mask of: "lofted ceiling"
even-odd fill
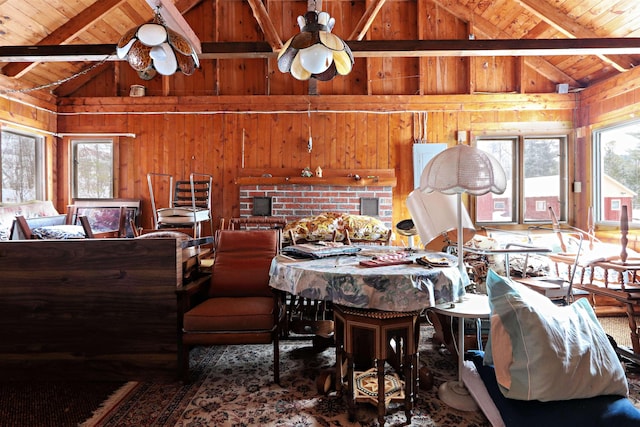
[[[349,41],[355,57],[409,56],[522,56],[536,69],[555,83],[567,83],[573,88],[579,89],[628,71],[640,63],[640,0],[415,0],[419,29],[435,18],[426,12],[435,6],[465,23],[470,33],[466,37],[455,40],[369,40],[366,32],[380,17],[379,12],[393,13],[395,0],[365,0],[361,19],[351,28],[342,29],[341,37]],[[115,59],[115,44],[126,31],[153,18],[152,0],[0,0],[0,89],[27,90],[37,87],[55,93],[56,87],[78,74],[90,76]],[[275,53],[290,34],[279,34],[269,14],[269,6],[280,0],[246,0],[246,6],[251,8],[255,20],[249,33],[259,35],[254,39],[219,42],[203,39],[201,59],[275,57]],[[184,15],[206,3],[241,0],[175,0],[175,9]],[[301,0],[300,9],[290,12],[293,17],[306,11],[307,1]],[[325,4],[343,0],[325,0]]]

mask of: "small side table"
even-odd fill
[[[435,306],[430,309],[435,312],[444,315],[458,318],[458,380],[446,382],[441,385],[438,391],[439,398],[449,406],[462,411],[470,411],[477,410],[478,406],[464,385],[462,378],[462,371],[464,364],[464,318],[473,318],[478,319],[489,318],[490,313],[490,309],[487,295],[479,294],[465,294],[460,302],[443,304]]]
[[[349,417],[352,422],[355,416],[355,403],[360,402],[368,402],[377,406],[379,426],[383,426],[387,407],[390,402],[403,402],[408,425],[411,423],[412,410],[417,395],[418,375],[418,363],[419,321],[420,311],[406,312],[398,312],[363,309],[334,305],[334,312],[336,347],[336,390],[341,393],[343,379],[346,375],[346,381]],[[355,357],[358,350],[371,350],[370,356],[375,367],[364,371],[354,371]],[[385,373],[385,362],[389,362],[395,372]]]

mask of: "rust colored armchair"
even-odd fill
[[[221,345],[273,343],[274,360],[273,365],[275,383],[279,383],[279,341],[280,327],[284,314],[282,299],[269,285],[269,272],[272,259],[277,255],[280,244],[280,230],[218,230],[215,241],[215,256],[210,280],[186,286],[178,292],[181,313],[179,361],[182,379],[187,379],[189,370],[189,350],[194,345]]]

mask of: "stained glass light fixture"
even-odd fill
[[[306,80],[313,78],[322,81],[328,81],[334,78],[337,74],[346,75],[351,72],[354,62],[353,54],[345,42],[331,32],[335,24],[335,20],[326,12],[321,12],[314,10],[308,10],[304,16],[298,16],[297,20],[300,32],[288,40],[280,51],[277,61],[279,70],[284,73],[290,72],[293,77],[299,80]]]
[[[139,76],[145,80],[151,80],[156,74],[171,75],[179,71],[186,75],[192,75],[199,66],[199,60],[196,52],[187,39],[167,26],[157,10],[153,22],[143,24],[127,31],[117,44],[117,54],[119,58],[126,59],[133,69],[137,71]]]

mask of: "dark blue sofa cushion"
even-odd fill
[[[484,354],[481,350],[468,351],[465,357],[473,362],[489,394],[499,411],[506,427],[603,427],[607,426],[616,427],[640,427],[640,410],[636,408],[628,398],[615,395],[606,395],[589,398],[547,402],[515,400],[504,397],[499,388],[493,367],[483,365]]]

